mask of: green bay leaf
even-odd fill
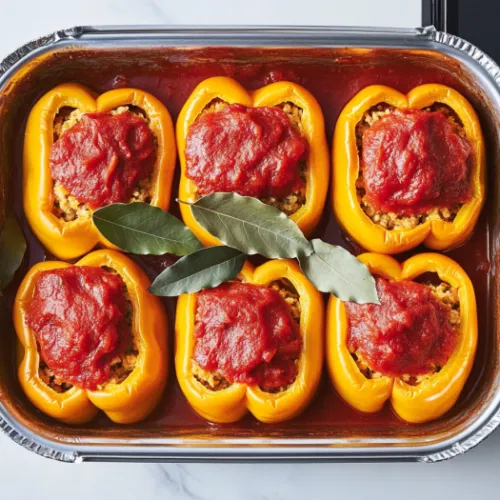
[[[315,238],[312,242],[314,253],[308,256],[299,257],[300,266],[304,273],[319,291],[333,294],[341,300],[355,302],[359,304],[370,303],[379,304],[374,278],[371,274],[367,266],[342,247],[331,245]]]
[[[202,248],[202,244],[186,226],[173,215],[161,209],[145,203],[115,203],[99,209],[93,213],[93,221],[99,231],[106,239],[126,252],[142,255],[155,255],[172,254],[180,256],[185,255]]]
[[[15,273],[21,264],[26,250],[26,242],[22,231],[14,215],[9,215],[6,219],[4,226],[0,235],[0,290],[3,290],[11,281]]]
[[[241,196],[235,193],[214,193],[201,198],[191,205],[192,212],[195,218],[200,225],[223,243],[248,255],[259,254],[268,258],[293,258],[301,256],[310,255],[313,251],[311,243],[306,239],[296,224],[289,218],[275,207],[265,204],[256,198]]]
[[[179,259],[176,263],[163,271],[154,281],[148,290],[155,295],[167,297],[196,292],[206,288],[213,288],[224,282],[235,278],[242,268],[246,259],[246,255],[235,249],[223,246],[217,246],[208,248],[204,248]]]

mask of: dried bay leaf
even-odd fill
[[[246,255],[232,248],[223,246],[216,246],[199,250],[180,259],[173,265],[164,270],[153,282],[149,289],[152,294],[168,297],[180,295],[186,293],[193,293],[206,288],[213,288],[224,282],[235,278],[242,268],[246,259]]]
[[[195,218],[200,225],[227,246],[235,248],[248,255],[258,254],[270,258],[294,258],[311,254],[313,250],[311,243],[306,239],[294,221],[289,218],[275,207],[263,203],[256,198],[241,196],[235,193],[214,193],[203,197],[190,205]]]
[[[157,255],[170,254],[183,256],[202,248],[202,244],[184,224],[173,215],[161,209],[145,203],[120,203],[115,203],[99,209],[93,213],[93,221],[99,231],[106,239],[126,252],[142,255]]]

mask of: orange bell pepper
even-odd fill
[[[328,152],[324,129],[324,121],[321,109],[315,98],[305,88],[290,82],[279,82],[270,84],[250,93],[233,79],[226,77],[214,77],[201,82],[192,93],[184,105],[178,118],[176,128],[177,142],[181,167],[181,175],[179,187],[179,200],[193,202],[197,201],[196,184],[185,176],[186,160],[185,154],[186,140],[190,127],[196,120],[211,101],[218,99],[231,104],[238,103],[248,107],[267,107],[289,102],[303,110],[302,119],[302,131],[309,144],[306,179],[306,202],[299,210],[290,216],[305,234],[310,234],[319,221],[322,214],[327,192],[329,179]],[[205,246],[217,245],[221,242],[200,226],[195,219],[189,205],[181,204],[180,209],[184,222]]]
[[[462,243],[468,238],[473,230],[485,200],[485,160],[484,141],[478,117],[470,104],[461,94],[447,86],[436,84],[427,84],[416,87],[405,95],[389,87],[378,85],[369,86],[358,93],[345,107],[340,115],[335,128],[333,143],[333,209],[340,224],[349,235],[367,250],[388,254],[400,253],[415,247],[422,243],[428,247],[437,250],[449,249]],[[356,141],[356,127],[365,112],[380,103],[386,103],[397,108],[423,109],[435,103],[441,103],[450,107],[460,119],[472,149],[472,165],[470,173],[471,201],[463,205],[452,222],[435,219],[426,221],[411,229],[396,229],[388,230],[372,221],[362,209],[357,198],[356,183],[360,168],[360,161]]]
[[[473,286],[465,271],[454,261],[443,255],[432,253],[425,253],[413,256],[401,265],[391,257],[373,253],[366,253],[357,257],[366,264],[372,273],[391,280],[412,280],[422,274],[429,272],[437,273],[440,279],[458,290],[460,305],[460,321],[458,343],[451,357],[439,372],[433,374],[416,385],[407,384],[402,379],[385,376],[368,380],[359,369],[347,347],[348,325],[348,317],[343,303],[332,295],[327,309],[327,362],[331,379],[338,393],[353,407],[363,412],[378,412],[386,401],[390,400],[394,410],[404,420],[414,423],[419,423],[436,419],[452,408],[461,392],[471,370],[476,350],[477,340],[477,317],[475,297]]]
[[[112,244],[102,237],[90,218],[78,218],[73,221],[67,222],[53,214],[54,201],[53,184],[50,168],[50,154],[53,141],[53,123],[60,109],[66,107],[78,109],[83,113],[100,112],[108,112],[121,106],[132,105],[138,107],[144,111],[157,142],[157,154],[152,176],[152,190],[151,205],[167,210],[169,205],[172,180],[174,174],[176,153],[174,132],[171,118],[167,110],[160,101],[150,94],[134,88],[112,90],[104,93],[96,98],[87,88],[77,84],[63,84],[56,87],[43,96],[34,106],[29,116],[25,134],[23,168],[23,195],[24,211],[32,229],[37,237],[52,254],[61,259],[68,260],[77,258],[91,250],[98,243],[109,248],[115,248]]]
[[[114,250],[98,250],[87,255],[74,265],[81,266],[106,267],[115,270],[125,283],[132,306],[132,334],[136,340],[139,352],[135,367],[128,377],[120,384],[107,384],[102,390],[87,390],[74,386],[64,393],[57,393],[43,381],[39,374],[40,357],[34,332],[26,325],[27,304],[32,299],[37,278],[40,272],[70,266],[70,264],[57,261],[48,261],[39,263],[32,267],[24,279],[16,295],[13,311],[13,320],[17,335],[24,351],[18,370],[18,376],[22,389],[33,404],[43,412],[52,417],[71,424],[85,423],[93,419],[99,410],[103,410],[111,420],[117,423],[132,423],[144,419],[156,406],[166,385],[168,365],[167,340],[168,327],[165,311],[159,299],[148,292],[150,281],[142,270],[129,258]]]
[[[322,368],[323,344],[323,300],[321,295],[301,272],[297,264],[290,260],[273,260],[255,268],[247,261],[239,276],[245,282],[261,285],[267,285],[273,281],[285,278],[289,280],[298,292],[301,307],[300,328],[303,345],[298,364],[298,373],[296,379],[286,390],[276,393],[262,391],[258,386],[250,386],[240,383],[234,383],[224,389],[213,391],[201,384],[194,376],[192,358],[195,346],[195,339],[194,335],[197,294],[186,294],[179,297],[176,316],[176,349],[175,360],[177,379],[184,394],[193,408],[204,418],[213,422],[224,423],[234,422],[240,419],[249,411],[260,421],[268,423],[278,422],[292,418],[304,410],[314,394],[320,379]]]

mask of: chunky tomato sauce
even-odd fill
[[[355,94],[368,85],[379,84],[390,86],[405,94],[419,84],[432,82],[448,85],[471,98],[470,82],[458,63],[437,64],[438,60],[423,53],[411,52],[404,54],[388,50],[375,50],[368,53],[349,52],[344,49],[304,49],[298,48],[269,50],[225,47],[191,48],[187,59],[185,49],[157,48],[148,51],[123,48],[118,53],[111,51],[73,51],[70,61],[65,53],[33,68],[31,77],[22,81],[19,88],[25,96],[10,130],[17,131],[11,139],[13,151],[22,151],[25,125],[23,121],[43,90],[48,90],[63,81],[73,81],[77,69],[79,81],[99,93],[115,88],[136,87],[152,93],[166,105],[175,120],[189,95],[202,80],[215,76],[231,76],[250,91],[277,81],[291,81],[302,85],[317,98],[324,114],[327,137],[331,139],[339,113]],[[384,432],[390,435],[407,432],[405,426],[387,404],[380,412],[368,414],[355,411],[342,400],[325,378],[319,388],[317,395],[304,413],[291,421],[271,425],[272,431],[283,437],[294,438],[313,432],[322,434],[351,435],[354,428],[371,435]],[[477,299],[479,331],[488,332],[491,295],[488,291],[489,274],[488,241],[489,208],[485,207],[472,238],[465,244],[451,251],[449,255],[463,266],[473,281]],[[190,428],[224,437],[227,433],[226,427],[210,425],[194,412],[179,388],[177,381],[173,380],[163,398],[159,409],[150,416],[145,426],[134,426],[134,432],[140,432],[144,427],[157,429],[160,433],[181,431]],[[496,349],[494,335],[481,335],[472,374],[450,418],[468,410],[472,395],[482,392],[486,373],[491,367],[491,354]],[[345,238],[336,223],[331,210],[327,210],[315,236],[358,253],[361,249]],[[231,432],[244,437],[250,432],[262,433],[262,426],[256,419],[248,416],[237,423],[231,424]],[[169,255],[162,257],[139,257],[140,263],[157,274],[173,262]],[[43,246],[28,233],[30,264],[46,258]],[[18,176],[12,176],[9,187],[14,193],[16,213],[22,214],[21,184]],[[89,428],[94,432],[116,428],[106,417],[100,414]],[[22,172],[22,155],[13,155],[13,171]],[[175,302],[167,298],[165,302],[171,321],[175,316]],[[11,286],[5,293],[12,302],[16,287]],[[123,64],[123,61],[139,61],[146,64]],[[9,357],[4,360],[6,368],[10,368]],[[119,432],[130,434],[127,426]],[[4,403],[13,405],[7,396]]]
[[[120,277],[100,268],[79,266],[43,271],[37,278],[33,297],[27,307],[27,323],[34,331],[42,360],[59,378],[77,386],[93,390],[109,378],[110,368],[109,363],[112,358],[123,351],[130,338],[130,331],[126,318],[128,306],[124,291],[124,284]]]
[[[203,195],[215,192],[236,192],[242,195],[258,197],[283,197],[302,186],[299,169],[299,162],[304,159],[308,145],[307,140],[294,128],[285,112],[279,108],[271,107],[247,108],[238,104],[232,104],[220,111],[204,114],[190,127],[186,141],[186,176],[195,182],[199,193]]]
[[[112,203],[129,201],[138,183],[149,176],[153,169],[155,158],[153,134],[145,121],[129,111],[114,115],[103,113],[91,113],[83,115],[81,121],[62,134],[52,147],[50,159],[50,166],[53,179],[58,181],[74,196],[81,202],[87,204],[92,208],[98,208]]]
[[[469,142],[458,134],[443,113],[418,110],[397,110],[376,122],[364,132],[362,142],[362,164],[367,200],[375,209],[384,212],[394,212],[400,215],[424,213],[435,207],[447,207],[469,201],[471,195],[468,180],[471,149]]]
[[[377,277],[376,284],[380,305],[368,304],[360,305],[352,303],[345,303],[349,321],[348,342],[349,351],[357,353],[369,366],[371,370],[390,376],[419,375],[433,372],[436,367],[442,367],[450,357],[457,343],[458,335],[449,322],[449,309],[435,297],[427,286],[409,281],[393,282]]]
[[[198,295],[197,304],[195,333],[196,343],[194,353],[194,359],[203,369],[221,374],[230,382],[257,384],[264,390],[277,390],[290,384],[295,380],[297,373],[297,360],[300,354],[302,344],[298,325],[292,316],[288,305],[276,290],[262,286],[234,282],[230,282],[213,289],[201,291]]]

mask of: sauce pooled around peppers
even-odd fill
[[[153,135],[145,120],[128,111],[114,115],[100,112],[84,114],[80,122],[65,131],[52,146],[50,158],[50,166],[53,179],[60,182],[79,202],[87,204],[94,209],[116,202],[128,202],[139,182],[147,178],[153,170],[156,155]]]
[[[196,341],[193,358],[199,366],[205,370],[221,374],[227,381],[258,385],[262,390],[277,391],[293,383],[297,375],[297,360],[300,355],[302,343],[298,324],[293,318],[288,305],[276,290],[263,286],[233,282],[227,282],[216,288],[201,291],[197,297],[195,336]]]
[[[110,362],[113,357],[122,353],[130,339],[131,333],[127,318],[129,307],[125,294],[125,285],[120,277],[99,267],[72,266],[41,272],[36,280],[34,295],[27,307],[27,324],[34,331],[42,360],[57,377],[79,387],[93,390],[108,380],[110,373]]]
[[[296,130],[283,110],[273,107],[262,107],[250,108],[237,104],[232,104],[219,111],[204,114],[190,127],[186,141],[186,176],[195,183],[200,195],[205,195],[215,192],[236,192],[240,195],[258,197],[283,197],[302,186],[303,182],[300,177],[299,162],[304,160],[308,145],[307,140]]]
[[[434,296],[429,287],[410,281],[395,282],[376,277],[376,286],[381,305],[345,303],[349,324],[347,343],[350,351],[367,363],[371,371],[378,372],[384,375],[397,377],[405,375],[416,376],[433,372],[447,362],[457,344],[458,336],[450,322],[449,309]]]
[[[375,123],[364,132],[362,139],[362,156],[361,161],[367,201],[377,210],[384,212],[393,212],[399,215],[408,215],[424,213],[436,207],[448,207],[469,201],[471,196],[468,178],[471,147],[467,139],[458,134],[450,122],[443,113],[418,110],[396,110]]]

